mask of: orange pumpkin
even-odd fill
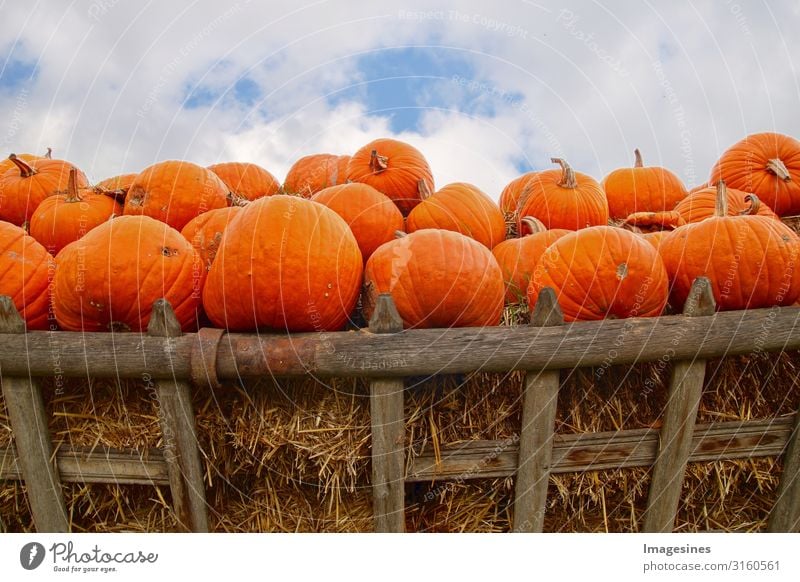
[[[499,200],[499,205],[502,212],[506,215],[515,215],[520,201],[527,191],[529,187],[529,181],[539,172],[529,172],[514,179],[502,190]]]
[[[375,251],[367,262],[365,273],[364,313],[369,320],[379,294],[390,293],[406,328],[467,327],[497,325],[502,315],[505,292],[501,270],[490,251],[475,240],[455,232],[435,229],[420,230],[383,245]]]
[[[315,194],[311,199],[331,209],[344,219],[349,226],[357,241],[364,261],[381,245],[394,239],[394,233],[404,227],[403,216],[390,199],[370,186],[354,182],[326,188]]]
[[[731,188],[753,193],[780,216],[790,215],[800,213],[800,142],[792,137],[780,134],[767,132],[749,135],[726,150],[712,169],[709,183],[714,184],[722,180]]]
[[[457,232],[474,239],[491,249],[506,238],[506,227],[503,215],[497,205],[482,191],[475,186],[467,183],[453,183],[445,186],[432,195],[428,196],[410,212],[407,218],[407,231],[412,232],[423,229],[436,228]]]
[[[67,161],[41,158],[26,162],[12,153],[8,158],[15,165],[0,176],[0,219],[21,226],[29,221],[34,211],[45,198],[67,190],[70,169],[74,167]],[[83,172],[78,171],[76,181],[78,188],[88,187],[88,182]]]
[[[328,187],[345,183],[350,156],[341,156],[330,154],[312,154],[299,159],[292,165],[284,181],[283,190],[286,194],[292,194],[307,198]]]
[[[398,207],[405,217],[423,199],[425,191],[432,192],[435,188],[432,174],[428,163],[420,151],[408,144],[397,140],[384,138],[375,140],[364,146],[353,155],[348,164],[347,179],[351,181],[366,183],[389,197]]]
[[[800,269],[798,263],[800,252],[800,237],[779,220],[757,215],[731,216],[727,207],[728,198],[724,181],[717,186],[717,208],[714,216],[702,221],[684,226],[666,235],[659,249],[672,282],[671,302],[677,309],[684,304],[694,278],[703,276],[710,279],[718,310],[735,310],[793,304],[800,296]]]
[[[184,331],[195,328],[202,289],[206,271],[191,244],[177,231],[165,224],[146,216],[123,216],[100,225],[80,239],[66,246],[56,257],[57,264],[53,286],[53,303],[56,320],[62,329],[74,331],[145,331],[149,322],[153,303],[163,297],[169,301]]]
[[[657,316],[662,313],[668,298],[668,278],[663,262],[655,248],[639,236],[631,232],[611,226],[598,226],[571,233],[554,242],[544,253],[536,267],[528,289],[528,305],[534,305],[542,288],[550,287],[555,290],[565,321]]]
[[[207,270],[210,268],[217,253],[225,230],[242,208],[241,206],[232,206],[213,210],[204,213],[193,219],[184,227],[181,233],[192,245],[198,253]]]
[[[12,159],[8,158],[0,159],[0,177],[6,172],[11,169],[16,167]],[[42,156],[38,156],[33,154],[24,153],[20,154],[15,154],[16,158],[24,162],[29,163],[35,160],[42,159]]]
[[[261,327],[291,331],[317,331],[342,329],[356,303],[360,288],[363,266],[361,254],[355,238],[344,220],[333,211],[322,205],[294,196],[276,195],[259,199],[245,206],[234,220],[234,227],[227,230],[223,236],[220,248],[210,270],[204,292],[204,308],[211,321],[217,326],[235,330],[252,330]]]
[[[635,212],[651,211],[655,212],[673,209],[678,202],[687,196],[687,191],[678,176],[665,168],[653,166],[644,167],[640,151],[636,148],[634,167],[614,170],[603,180],[602,185],[608,201],[609,213],[610,218],[624,218]]]
[[[9,223],[0,221],[0,295],[9,296],[30,330],[45,330],[49,327],[48,322],[50,299],[49,282],[56,265],[53,258],[40,243],[25,233],[23,229]]]
[[[268,171],[260,166],[250,163],[229,162],[211,165],[207,168],[215,173],[225,184],[230,192],[230,200],[232,205],[240,205],[264,196],[270,196],[279,192],[281,186],[277,179]]]
[[[228,187],[210,170],[186,161],[165,161],[150,166],[141,172],[133,182],[125,199],[124,215],[146,215],[166,223],[178,230],[182,229],[190,220],[206,211],[227,206],[228,194]]]
[[[30,234],[43,245],[50,253],[55,254],[68,244],[82,237],[93,228],[122,213],[122,206],[111,197],[95,193],[87,189],[82,192],[77,185],[77,172],[73,167],[70,171],[67,193],[48,197],[44,199],[34,212],[30,221]]]
[[[525,298],[529,283],[535,267],[542,255],[551,244],[572,231],[562,229],[546,230],[544,226],[539,220],[532,217],[523,217],[522,222],[530,233],[529,235],[503,241],[491,250],[502,270],[506,287],[506,293],[505,298],[507,303],[521,303]]]
[[[521,198],[518,209],[517,227],[520,234],[524,234],[524,226],[521,222],[521,217],[530,216],[537,218],[549,229],[559,228],[570,230],[576,230],[596,225],[605,225],[608,220],[608,205],[602,187],[590,176],[574,171],[566,161],[553,157],[552,162],[561,165],[561,170],[549,170],[536,173],[529,181],[526,195]]]
[[[123,200],[138,174],[131,173],[114,176],[106,179],[99,182],[94,186],[94,190],[99,193],[111,196],[121,201]]]

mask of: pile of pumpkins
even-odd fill
[[[556,168],[524,174],[505,186],[498,203],[469,183],[453,183],[436,190],[431,169],[420,150],[394,139],[376,139],[349,156],[316,153],[295,162],[282,185],[269,171],[250,163],[221,163],[206,168],[186,161],[158,162],[137,174],[121,175],[90,186],[85,174],[66,161],[22,154],[0,161],[0,295],[9,295],[30,329],[59,329],[77,331],[146,331],[154,300],[166,297],[185,331],[208,325],[235,330],[329,331],[343,329],[358,308],[368,320],[380,293],[390,293],[406,328],[499,325],[504,307],[512,302],[534,304],[541,289],[553,287],[566,321],[658,316],[669,306],[680,309],[696,276],[709,277],[718,309],[731,310],[794,304],[800,297],[800,237],[778,217],[800,213],[800,142],[787,135],[764,133],[748,136],[727,150],[712,169],[708,183],[688,192],[677,176],[665,168],[644,166],[637,150],[634,167],[615,170],[601,182],[575,170],[563,159],[553,159]]]

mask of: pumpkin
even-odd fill
[[[147,216],[123,216],[102,224],[78,240],[66,246],[56,257],[57,266],[53,283],[53,303],[56,320],[62,329],[74,331],[145,331],[149,322],[153,303],[161,297],[169,301],[184,331],[195,328],[202,287],[206,272],[195,249],[179,232],[165,224]]]
[[[527,191],[529,182],[538,172],[529,172],[516,178],[507,184],[500,194],[499,202],[499,206],[501,210],[506,216],[515,215],[521,198]]]
[[[523,217],[522,222],[530,234],[519,238],[509,239],[500,243],[491,250],[502,270],[506,289],[505,299],[507,303],[518,303],[525,299],[529,283],[535,267],[544,252],[551,244],[572,231],[562,229],[546,230],[541,221],[532,217]]]
[[[131,185],[125,200],[124,215],[146,215],[166,223],[178,230],[182,229],[190,220],[206,211],[227,206],[228,188],[212,171],[192,163],[184,161],[164,161],[150,166],[139,174]]]
[[[236,330],[253,330],[260,327],[291,331],[317,331],[342,329],[358,300],[363,268],[362,256],[355,238],[344,220],[327,207],[296,196],[276,195],[259,199],[245,206],[231,222],[223,237],[216,257],[210,268],[203,298],[206,314],[216,326]]]
[[[687,191],[679,178],[672,172],[664,168],[654,166],[644,167],[640,151],[636,148],[634,167],[614,170],[603,180],[602,185],[608,201],[609,217],[618,219],[626,217],[632,213],[646,211],[664,211],[673,209],[678,202],[687,196]]]
[[[668,277],[662,260],[655,247],[634,233],[613,226],[597,226],[568,234],[554,242],[545,252],[537,264],[528,289],[528,305],[534,305],[542,288],[553,287],[566,321],[593,320],[657,316],[661,314],[668,300]]]
[[[131,173],[114,176],[106,179],[99,182],[94,186],[94,190],[99,193],[114,197],[122,202],[138,174]]]
[[[28,330],[48,330],[50,298],[49,287],[51,274],[55,268],[55,262],[45,248],[21,228],[6,222],[0,221],[0,295],[9,296],[25,322]]]
[[[436,228],[458,232],[476,240],[490,249],[506,239],[506,228],[504,216],[496,204],[482,191],[475,186],[467,183],[453,183],[445,186],[432,195],[426,197],[407,216],[407,231],[412,232],[424,229]]]
[[[728,187],[755,194],[777,214],[783,216],[800,213],[800,142],[792,137],[775,133],[758,133],[746,137],[726,150],[712,169],[709,184],[715,184],[721,180],[725,182]]]
[[[350,156],[341,156],[330,154],[312,154],[298,159],[292,166],[286,176],[283,187],[283,191],[288,194],[294,194],[305,198],[309,198],[319,191],[329,187],[345,183]]]
[[[68,244],[80,238],[93,228],[122,213],[122,206],[111,197],[95,193],[87,189],[82,192],[77,185],[77,172],[73,167],[70,171],[67,193],[48,197],[44,199],[34,212],[30,221],[30,234],[46,248],[50,253],[55,254]]]
[[[8,158],[0,159],[0,177],[4,174],[9,170],[16,167],[12,159]],[[29,163],[35,160],[42,159],[42,156],[38,156],[33,154],[24,153],[20,154],[15,154],[16,158],[24,162]]]
[[[503,311],[505,290],[501,270],[491,252],[482,244],[457,232],[435,229],[424,229],[401,237],[378,248],[366,263],[365,276],[364,312],[368,320],[374,309],[379,294],[390,293],[406,328],[472,327],[498,325]]]
[[[344,219],[353,233],[359,246],[364,262],[381,245],[394,239],[394,233],[404,227],[403,217],[399,210],[390,199],[370,186],[354,182],[326,188],[315,194],[311,199],[331,209]]]
[[[729,199],[724,181],[717,185],[717,208],[713,217],[679,228],[665,236],[659,250],[663,258],[672,283],[671,302],[676,308],[682,306],[688,296],[690,287],[695,278],[702,276],[710,279],[718,310],[733,310],[793,304],[800,296],[800,269],[798,265],[800,250],[800,237],[780,221],[765,216],[751,215],[731,216],[727,207]]]
[[[0,219],[21,226],[29,221],[34,211],[45,198],[67,190],[70,169],[74,167],[66,161],[41,158],[27,162],[12,154],[8,158],[14,165],[0,177]],[[77,171],[76,182],[78,188],[87,188],[88,182],[83,172]]]
[[[242,210],[240,205],[217,209],[204,213],[191,220],[183,229],[181,233],[192,245],[198,253],[205,268],[209,269],[219,249],[223,233],[231,221]]]
[[[229,162],[211,165],[207,168],[215,173],[225,184],[230,192],[229,197],[232,205],[242,205],[247,202],[261,197],[275,195],[280,189],[280,183],[270,172],[260,166],[250,163]]]
[[[364,146],[353,155],[348,164],[347,179],[351,181],[366,183],[389,197],[398,207],[405,217],[422,200],[425,193],[435,191],[434,182],[430,167],[421,152],[407,143],[392,139],[383,138],[375,140]]]
[[[564,159],[552,158],[553,163],[561,165],[561,170],[548,170],[539,172],[531,178],[525,195],[521,197],[518,209],[517,230],[520,235],[524,233],[521,217],[530,216],[537,218],[549,229],[558,229],[576,230],[596,225],[605,225],[608,221],[608,206],[605,195],[599,183],[589,176],[574,171]]]

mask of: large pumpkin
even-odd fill
[[[534,305],[542,288],[549,287],[555,289],[565,321],[657,316],[661,314],[668,300],[668,278],[663,262],[655,248],[639,236],[631,232],[611,226],[598,226],[571,233],[554,242],[545,252],[536,267],[528,289],[528,305]]]
[[[153,303],[161,297],[169,301],[182,328],[187,331],[195,327],[206,271],[191,244],[177,231],[165,224],[146,216],[123,216],[100,225],[80,239],[66,246],[56,257],[57,264],[53,287],[53,304],[57,322],[63,329],[75,331],[145,331],[149,322]]]
[[[70,171],[70,176],[67,193],[45,198],[33,213],[30,222],[30,234],[43,245],[51,254],[56,254],[68,244],[77,240],[95,227],[122,213],[122,207],[114,198],[93,192],[87,188],[82,191],[77,185],[77,172],[73,167]]]
[[[687,191],[680,179],[674,173],[667,169],[655,166],[644,167],[640,151],[636,148],[634,167],[614,170],[603,180],[602,185],[608,201],[609,213],[610,218],[624,218],[635,212],[650,211],[654,212],[670,210],[674,208],[677,203],[687,196]]]
[[[230,202],[234,205],[240,205],[264,196],[270,196],[275,194],[279,191],[281,186],[277,179],[268,171],[262,167],[252,163],[227,162],[212,165],[207,168],[215,173],[225,184],[230,192]]]
[[[492,254],[485,246],[470,238],[452,231],[430,229],[417,231],[381,246],[367,262],[365,273],[364,311],[368,319],[371,315],[379,294],[390,293],[406,328],[431,328],[493,326],[499,323],[503,310],[505,293],[502,272]]]
[[[608,220],[608,206],[605,195],[599,183],[590,176],[574,171],[566,161],[553,157],[553,163],[559,163],[561,170],[548,170],[539,172],[532,176],[527,186],[525,195],[520,199],[517,220],[518,233],[523,234],[522,217],[532,216],[538,219],[549,229],[557,228],[576,230],[597,225],[605,225]]]
[[[768,217],[753,215],[731,216],[726,208],[728,200],[724,181],[718,184],[718,206],[714,217],[679,228],[665,236],[659,249],[672,282],[671,301],[676,308],[682,306],[688,296],[689,290],[694,279],[701,276],[707,277],[711,283],[718,310],[733,310],[793,304],[800,296],[800,237],[780,221]]]
[[[333,211],[320,204],[296,196],[276,195],[257,200],[249,204],[233,219],[223,235],[220,248],[210,270],[204,293],[204,309],[214,325],[235,330],[252,330],[260,327],[292,331],[317,331],[342,329],[357,301],[361,282],[363,263],[357,242],[345,221]]]
[[[312,197],[312,201],[320,203],[334,211],[346,221],[357,240],[364,262],[381,245],[394,239],[395,232],[404,228],[403,217],[396,205],[387,197],[370,186],[354,182],[323,189]]]
[[[307,198],[328,187],[345,183],[347,176],[347,165],[351,157],[329,154],[312,154],[299,159],[292,165],[284,181],[283,190],[286,194],[292,194]]]
[[[111,196],[121,201],[126,197],[128,191],[136,178],[139,175],[135,173],[128,173],[115,176],[105,179],[94,185],[94,190],[99,193]]]
[[[528,172],[514,179],[505,186],[500,195],[499,202],[499,206],[502,212],[507,216],[515,218],[520,199],[526,194],[530,180],[538,173],[536,172]]]
[[[183,229],[181,233],[192,245],[198,253],[206,270],[210,269],[212,263],[219,249],[224,232],[231,221],[241,210],[242,206],[233,206],[209,211],[191,220]]]
[[[24,229],[6,222],[0,221],[0,295],[9,296],[24,320],[28,330],[48,330],[48,318],[50,302],[49,283],[55,264],[52,257],[41,244],[25,233]]]
[[[125,199],[124,215],[146,215],[166,223],[178,230],[182,229],[190,220],[206,211],[227,206],[228,196],[228,188],[212,171],[192,163],[184,161],[166,161],[152,165],[141,172],[132,183]]]
[[[428,163],[420,151],[408,144],[397,140],[384,138],[375,140],[364,146],[353,155],[348,164],[347,179],[351,181],[366,183],[386,195],[395,202],[405,216],[422,200],[426,192],[433,192],[435,188],[432,173]]]
[[[445,186],[435,193],[427,197],[410,212],[407,219],[407,231],[412,232],[423,229],[436,228],[458,232],[476,240],[490,249],[506,239],[506,228],[504,216],[497,205],[482,191],[472,184],[464,183],[453,183]]]
[[[8,158],[15,165],[0,176],[0,219],[21,226],[29,221],[34,211],[45,198],[67,190],[70,169],[74,167],[68,161],[39,158],[27,162],[12,154]],[[88,187],[88,182],[83,172],[77,171],[76,181],[78,188]]]
[[[9,157],[9,158],[0,159],[0,177],[6,172],[11,169],[15,167],[14,161]],[[42,159],[44,156],[38,156],[33,154],[25,153],[15,154],[16,158],[24,162],[29,163],[35,160]]]
[[[790,136],[769,132],[749,135],[725,151],[712,169],[709,184],[715,184],[721,180],[725,182],[728,187],[755,194],[781,217],[800,213],[800,142]]]
[[[532,217],[523,217],[522,222],[530,234],[516,238],[506,240],[491,249],[503,273],[506,290],[506,303],[518,303],[524,300],[532,274],[537,263],[548,247],[560,238],[572,232],[564,229],[546,230],[544,226],[539,220]]]

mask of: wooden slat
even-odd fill
[[[559,371],[527,371],[524,384],[519,449],[519,464],[516,475],[513,526],[513,532],[541,532],[544,524],[544,517],[552,454],[554,427],[556,415],[560,377]],[[562,325],[564,320],[553,289],[545,288],[540,292],[531,317],[531,326],[543,328]]]
[[[159,379],[155,383],[159,404],[159,416],[164,446],[164,457],[166,461],[174,510],[180,527],[187,531],[207,532],[208,528],[203,477],[195,428],[195,421],[188,382],[176,379]],[[148,330],[148,335],[173,339],[181,336],[181,328],[169,303],[162,298],[154,303]]]
[[[5,368],[0,367],[2,390],[12,430],[13,438],[17,448],[22,453],[19,461],[35,526],[38,532],[69,532],[69,524],[58,471],[53,460],[53,449],[40,385],[38,381],[30,378],[7,375]],[[10,298],[3,295],[0,299],[0,333],[14,335],[19,343],[24,345],[25,324]]]
[[[783,473],[776,503],[771,512],[768,525],[768,531],[772,532],[795,533],[800,533],[800,411],[798,411],[792,433],[789,439],[783,459]]]
[[[404,384],[402,379],[378,378],[370,382],[370,398],[372,441],[372,488],[373,494],[374,528],[376,532],[403,532],[405,528],[404,489],[405,439],[404,400]],[[369,326],[370,332],[376,334],[388,334],[402,332],[403,324],[390,294],[381,294],[378,298]]]
[[[706,360],[676,361],[672,369],[662,427],[659,436],[659,450],[653,469],[643,527],[643,532],[672,532],[677,512],[687,463],[691,452],[692,436],[702,394],[706,364]],[[688,317],[711,316],[716,309],[710,281],[702,276],[694,281],[682,313]]]

